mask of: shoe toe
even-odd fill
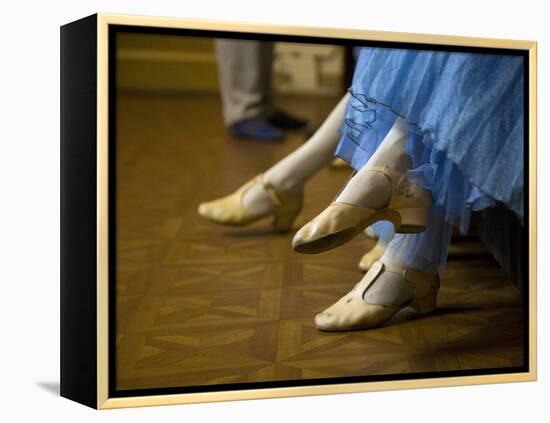
[[[300,229],[296,234],[292,243],[294,251],[307,254],[313,254],[323,252],[331,249],[350,239],[357,233],[357,229],[362,230],[359,226],[362,222],[358,207],[342,204],[333,204],[328,207],[320,214]]]
[[[309,229],[307,223],[306,225],[299,229],[294,236],[292,240],[292,246],[294,250],[309,240]]]
[[[314,320],[315,325],[318,329],[328,331],[337,329],[336,321],[335,317],[330,312],[324,311],[315,315]]]
[[[198,214],[204,218],[219,223],[224,223],[231,222],[231,217],[227,210],[221,205],[216,201],[210,201],[212,202],[200,203],[198,210]]]
[[[337,234],[332,233],[322,221],[313,221],[300,229],[295,235],[292,242],[292,247],[294,251],[305,254],[314,254],[326,251],[338,245],[339,238]]]
[[[198,214],[203,217],[210,217],[210,212],[211,210],[210,203],[201,203],[198,208]]]
[[[358,267],[361,271],[366,272],[368,271],[372,263],[370,261],[367,257],[363,256],[360,260],[358,264]]]
[[[311,236],[307,228],[303,228],[297,233],[296,233],[292,241],[292,249],[297,252],[304,253],[306,254],[315,252],[317,251],[311,251],[311,243],[316,239]]]
[[[365,272],[369,270],[372,265],[376,262],[380,260],[386,250],[378,245],[377,244],[374,248],[362,256],[358,265],[359,269]]]
[[[323,220],[318,217],[308,223],[298,230],[293,239],[292,243],[294,247],[298,247],[302,245],[316,241],[327,235],[328,231],[324,224]]]

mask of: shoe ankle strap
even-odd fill
[[[355,170],[350,174],[347,180],[340,188],[336,193],[333,198],[333,202],[335,201],[346,187],[350,181],[354,176],[360,172],[365,171],[372,171],[384,174],[390,181],[393,184],[392,176],[396,174],[396,171],[394,171],[386,165],[383,166],[379,165],[370,166],[360,170],[359,171]]]
[[[382,265],[383,270],[389,272],[396,273],[401,275],[404,276],[406,272],[411,272],[426,273],[428,272],[423,272],[419,270],[400,267],[386,264],[379,260],[379,261]]]
[[[398,267],[384,264],[379,260],[374,263],[365,275],[355,286],[352,291],[362,298],[363,295],[382,273],[387,272],[397,273],[402,276],[405,281],[412,284],[416,287],[418,278],[417,275],[422,274],[426,274],[426,272]],[[436,274],[426,281],[425,277],[423,280],[428,282],[432,288],[438,289],[440,284],[439,281],[439,276]]]
[[[400,274],[405,280],[410,280],[411,278],[406,276],[413,276],[413,280],[415,275],[430,275],[434,279],[438,279],[440,275],[426,272],[420,270],[403,268],[389,265],[382,263],[384,271]]]
[[[407,269],[395,266],[384,264],[386,263],[382,263],[383,269],[388,272],[395,273],[399,274],[404,277],[406,272],[407,272]]]
[[[262,173],[259,176],[259,180],[264,190],[268,196],[270,200],[274,206],[279,206],[281,205],[281,201],[279,197],[276,192],[275,187],[270,182],[266,181]]]
[[[401,181],[401,180],[407,176],[407,172],[402,172],[392,167],[385,165],[384,166],[376,165],[377,166],[368,167],[363,170],[366,171],[372,171],[382,173],[389,178],[393,185],[398,185]]]
[[[382,173],[386,174],[386,172],[388,168],[388,166],[384,165],[376,165],[374,166],[369,166],[364,169],[364,171],[373,171]]]

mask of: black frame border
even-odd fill
[[[97,406],[97,256],[97,118],[97,51],[98,47],[97,32],[98,15],[92,15],[60,27],[60,250],[60,395],[93,408]]]

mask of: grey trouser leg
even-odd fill
[[[271,72],[273,57],[273,43],[260,41],[217,39],[215,43],[217,56],[220,86],[223,108],[224,121],[227,126],[241,120],[261,116],[265,116],[271,112]]]

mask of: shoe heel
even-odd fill
[[[423,232],[426,228],[428,220],[429,208],[408,208],[406,209],[402,209],[396,210],[400,217],[400,223],[396,230],[397,233],[414,233]]]
[[[302,208],[302,198],[300,197],[293,201],[289,201],[283,206],[278,207],[274,212],[273,215],[272,225],[275,230],[281,232],[287,232],[292,230],[293,224],[300,212]]]
[[[437,298],[437,291],[432,294],[425,296],[422,298],[413,301],[409,306],[419,314],[425,314],[435,310],[436,306]]]
[[[292,230],[293,224],[298,214],[299,213],[277,213],[273,215],[272,225],[275,230],[281,232],[287,232]]]

